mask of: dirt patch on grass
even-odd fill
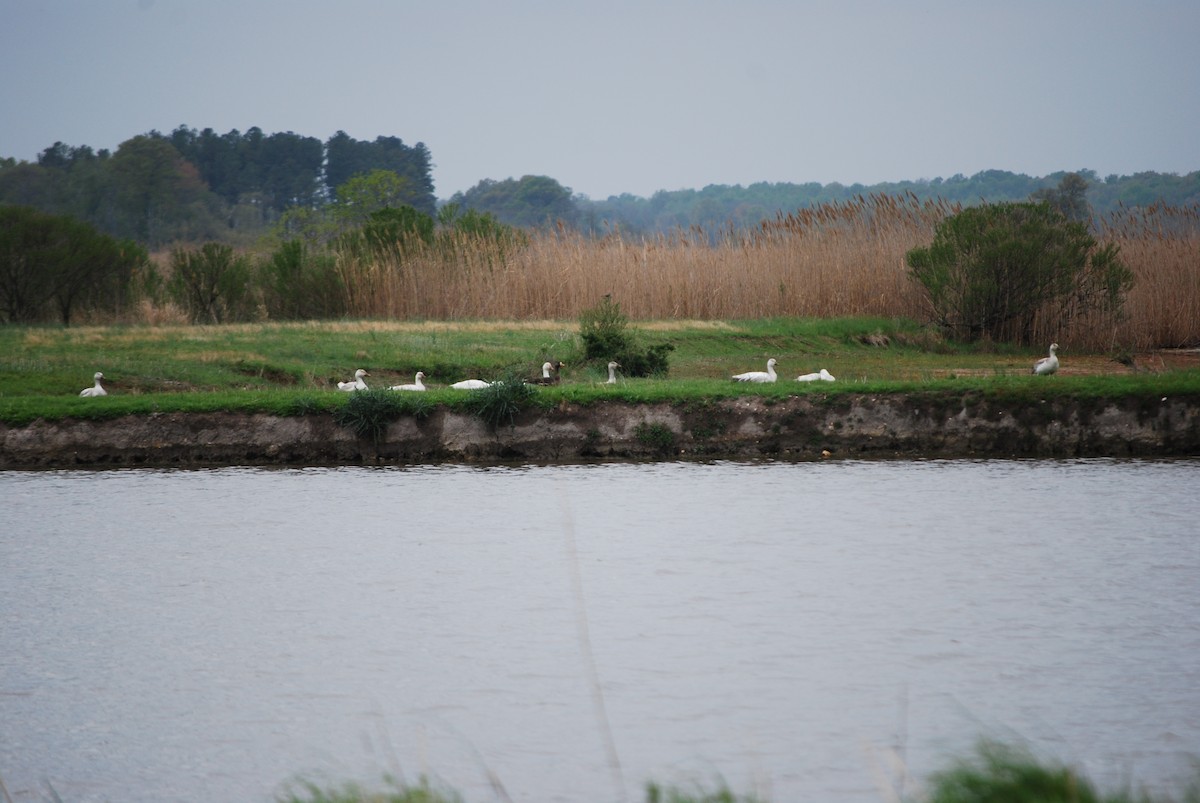
[[[1100,376],[1142,373],[1163,373],[1171,371],[1200,369],[1200,350],[1189,349],[1185,350],[1162,350],[1138,352],[1128,362],[1102,355],[1085,355],[1073,356],[1059,352],[1060,364],[1059,374],[1067,376]],[[1030,374],[1035,360],[1005,358],[988,367],[939,368],[928,370],[927,375],[935,377],[987,377],[1001,375],[1013,375]]]

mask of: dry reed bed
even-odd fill
[[[367,262],[346,258],[339,265],[351,298],[351,315],[368,318],[445,320],[466,319],[528,320],[573,318],[610,292],[632,319],[738,319],[779,316],[828,317],[864,315],[928,319],[924,291],[909,279],[904,255],[912,248],[930,243],[937,223],[959,207],[943,202],[920,202],[914,197],[873,196],[777,216],[750,232],[711,233],[696,229],[639,241],[617,235],[595,239],[564,231],[533,235],[525,245],[509,246],[462,238],[451,249]],[[1103,222],[1101,240],[1115,242],[1137,279],[1121,320],[1097,314],[1066,319],[1049,310],[1036,321],[1035,340],[1094,350],[1182,347],[1200,344],[1200,216],[1195,208],[1156,207],[1123,210]]]

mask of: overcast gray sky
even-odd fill
[[[391,135],[431,149],[436,195],[442,199],[487,179],[545,175],[595,200],[616,194],[759,182],[875,183],[1000,169],[1033,175],[1087,168],[1104,175],[1151,171],[1186,173],[1200,169],[1200,7],[1196,0],[913,0],[736,0],[586,0],[0,0],[0,156],[30,160],[56,141],[113,150],[124,140],[153,129],[167,133],[182,124],[195,129],[288,131],[325,140],[340,129],[359,140]]]

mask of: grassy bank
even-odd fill
[[[449,383],[471,377],[494,379],[507,375],[538,376],[543,361],[565,361],[560,385],[540,388],[530,403],[545,405],[606,399],[647,402],[721,398],[742,394],[780,396],[808,393],[956,391],[1045,399],[1048,394],[1102,396],[1200,393],[1200,359],[1124,354],[1120,362],[1111,355],[1060,352],[1063,367],[1056,377],[1030,377],[1030,365],[1043,354],[1024,349],[952,345],[907,320],[878,318],[642,322],[634,326],[642,343],[671,343],[669,377],[656,379],[622,379],[616,386],[603,384],[605,367],[582,362],[576,321],[417,323],[361,322],[243,324],[222,326],[2,327],[0,338],[0,420],[17,425],[39,418],[110,418],[130,413],[235,411],[286,415],[336,410],[348,400],[335,386],[359,368],[367,369],[373,389],[412,381],[417,370],[425,372],[429,403],[466,405],[469,394],[449,389]],[[779,382],[750,386],[730,381],[731,374],[762,369],[771,356],[778,360]],[[79,398],[95,370],[104,372],[108,397]],[[838,378],[835,382],[796,383],[794,377],[825,368]]]

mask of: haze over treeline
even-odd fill
[[[423,142],[409,145],[393,135],[358,141],[341,131],[325,141],[289,132],[268,134],[256,127],[224,133],[181,126],[168,134],[152,131],[128,139],[113,152],[55,142],[40,153],[35,163],[0,157],[0,204],[23,205],[84,221],[115,237],[134,239],[152,248],[172,243],[215,241],[247,246],[272,231],[289,210],[318,208],[338,201],[338,190],[353,178],[383,171],[391,174],[389,204],[410,206],[432,216],[446,203],[492,215],[502,223],[519,227],[566,226],[591,235],[619,230],[629,236],[650,235],[697,227],[711,231],[750,227],[798,209],[874,195],[905,195],[964,204],[1028,199],[1033,194],[1056,186],[1069,171],[1087,180],[1086,198],[1095,213],[1102,216],[1122,206],[1200,205],[1200,170],[1183,175],[1144,172],[1129,176],[1100,176],[1094,170],[1071,168],[1042,177],[994,169],[977,173],[865,185],[760,182],[747,185],[709,185],[699,189],[662,189],[648,198],[625,193],[598,201],[575,193],[550,176],[530,175],[500,179],[484,178],[468,190],[438,201],[432,178],[433,154]]]

